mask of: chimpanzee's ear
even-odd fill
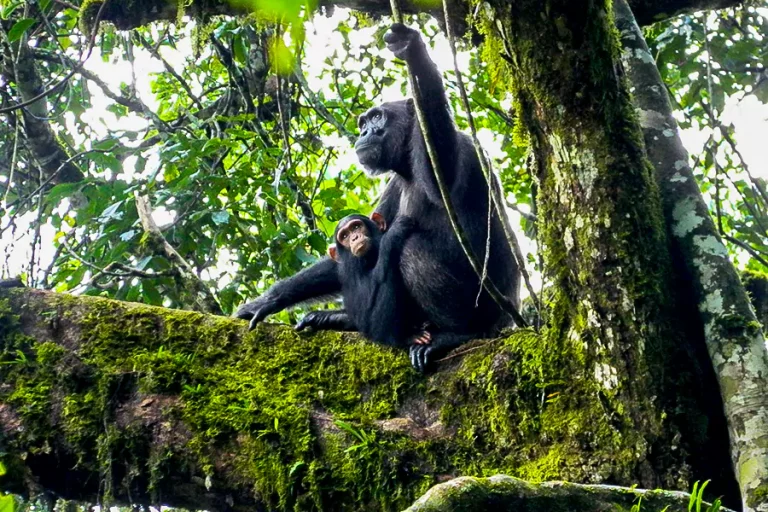
[[[328,256],[335,261],[338,261],[338,256],[337,249],[335,244],[331,244],[328,248]]]
[[[387,229],[387,225],[385,220],[381,214],[377,212],[374,212],[371,216],[371,220],[379,227],[380,231],[385,232]]]
[[[415,116],[415,103],[413,99],[414,98],[408,98],[406,101],[406,109],[409,115],[414,116]]]

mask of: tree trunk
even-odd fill
[[[636,123],[618,59],[617,44],[608,3],[566,0],[549,3],[545,16],[537,0],[497,4],[497,19],[504,25],[503,43],[511,59],[513,87],[521,122],[528,132],[539,188],[537,199],[539,227],[544,248],[545,270],[554,279],[555,293],[551,328],[548,338],[552,350],[579,350],[585,375],[595,375],[593,394],[610,403],[609,407],[598,405],[593,413],[611,416],[621,448],[641,460],[647,458],[653,445],[662,437],[662,411],[653,398],[659,395],[660,374],[668,341],[676,335],[670,324],[669,262],[663,221],[651,167],[645,159],[640,130]],[[657,481],[642,481],[642,485],[659,485]]]

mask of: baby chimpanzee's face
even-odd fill
[[[336,242],[345,247],[356,257],[361,257],[365,255],[371,247],[371,234],[362,220],[353,218],[341,225],[336,234]]]

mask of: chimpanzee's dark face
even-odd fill
[[[411,132],[411,128],[413,121],[412,109],[409,105],[409,99],[395,102],[385,103],[378,107],[372,108],[358,118],[358,126],[361,133],[355,145],[356,152],[360,162],[370,174],[375,175],[391,170],[397,170],[409,153],[406,149],[407,137]]]

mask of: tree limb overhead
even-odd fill
[[[111,0],[102,12],[101,20],[111,22],[119,29],[127,30],[160,20],[174,21],[178,19],[178,9],[176,3],[159,0],[138,0],[131,2]],[[742,5],[744,0],[633,0],[629,2],[640,25],[648,25],[684,13]],[[204,2],[200,0],[194,0],[185,7],[187,14],[200,17],[208,17],[216,15],[227,15],[240,16],[248,11],[241,6],[248,3],[212,2]],[[390,0],[322,0],[319,5],[326,8],[339,7],[351,8],[375,16],[391,16]],[[470,8],[466,2],[455,2],[453,12],[453,21],[457,27],[466,27],[465,21]],[[92,23],[102,3],[101,0],[89,1],[83,13],[85,27]],[[409,0],[401,2],[402,12],[410,14],[426,10],[423,2]],[[440,19],[440,2],[434,4],[434,10]]]

